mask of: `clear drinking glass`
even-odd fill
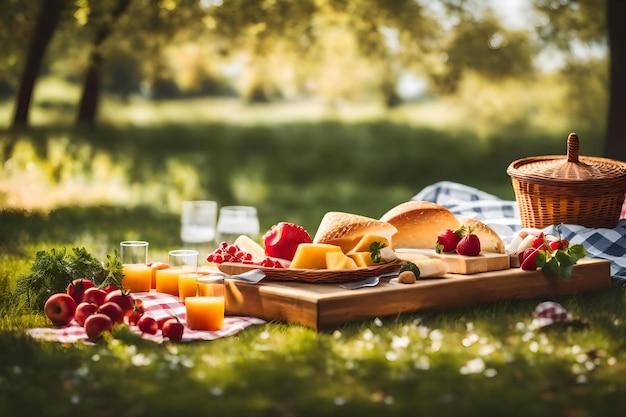
[[[258,240],[260,231],[259,219],[257,213],[257,208],[250,206],[223,206],[219,211],[219,216],[216,229],[216,241],[218,244],[224,241],[232,244],[239,235],[246,235],[254,240]]]
[[[123,267],[122,271],[123,275],[122,283],[125,289],[127,289],[131,292],[145,292],[150,291],[152,282],[152,271],[151,267],[147,265],[148,261],[148,251],[149,243],[145,241],[124,241],[120,243],[120,257]]]
[[[198,262],[198,251],[194,250],[180,249],[182,250],[173,250],[169,252],[169,268],[157,270],[155,274],[156,286],[156,292],[165,293],[179,296],[179,276],[183,274],[196,274]]]
[[[194,201],[183,201],[181,209],[181,238],[183,242],[190,243],[203,243],[212,242],[215,237],[215,231],[217,215],[217,202],[206,200],[196,200]]]

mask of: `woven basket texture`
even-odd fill
[[[354,269],[333,270],[323,269],[301,269],[260,267],[256,265],[237,263],[222,263],[218,267],[222,272],[233,275],[242,273],[254,269],[261,269],[266,275],[266,280],[271,281],[290,281],[312,283],[336,283],[353,282],[383,274],[399,273],[402,263],[399,259],[391,262],[373,266]]]
[[[520,211],[522,227],[543,228],[558,224],[576,224],[593,228],[613,228],[619,220],[626,193],[626,163],[608,158],[579,156],[579,139],[574,132],[568,136],[566,156],[542,156],[519,159],[510,164],[507,171],[511,179]]]

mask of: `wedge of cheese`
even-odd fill
[[[326,268],[334,270],[343,269],[356,269],[357,265],[353,259],[342,252],[336,252],[332,251],[330,252],[326,252]]]
[[[354,261],[358,267],[367,267],[373,265],[374,265],[374,263],[371,258],[371,252],[367,251],[358,251],[360,252],[355,252],[348,254],[349,257],[354,260]]]
[[[444,276],[447,272],[447,268],[446,263],[439,259],[427,259],[425,260],[417,260],[411,261],[419,268],[420,272],[420,278],[435,277],[440,277]]]
[[[389,240],[382,236],[374,234],[365,234],[354,247],[347,252],[348,256],[352,253],[370,251],[370,245],[374,242],[379,242],[387,247],[391,246],[390,245]]]
[[[291,261],[290,268],[317,269],[326,269],[327,267],[326,254],[330,252],[338,253],[344,255],[342,249],[338,246],[330,244],[308,243],[300,243],[297,248],[293,260]]]

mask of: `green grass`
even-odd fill
[[[125,239],[149,240],[151,261],[164,258],[168,250],[179,246],[179,205],[181,198],[210,198],[224,204],[253,204],[259,208],[262,230],[281,220],[297,221],[313,233],[325,211],[342,210],[377,217],[431,183],[442,180],[460,181],[506,198],[514,198],[505,167],[514,159],[531,155],[564,153],[566,131],[560,121],[523,124],[514,109],[499,125],[480,112],[480,101],[469,107],[464,124],[448,115],[443,125],[434,121],[431,111],[442,103],[414,109],[408,105],[390,114],[349,118],[317,113],[305,115],[294,110],[279,123],[261,109],[245,109],[232,103],[212,118],[199,109],[202,102],[163,104],[157,121],[153,105],[127,106],[107,102],[106,125],[93,130],[69,128],[68,108],[53,103],[36,109],[35,128],[24,132],[0,132],[3,169],[0,173],[0,400],[1,416],[35,415],[58,416],[220,415],[241,416],[371,416],[591,416],[624,415],[626,404],[626,309],[624,285],[617,283],[602,292],[557,298],[575,317],[586,319],[587,327],[559,327],[537,332],[530,327],[535,306],[542,300],[509,300],[450,311],[425,311],[352,323],[318,333],[300,326],[275,323],[250,327],[237,335],[209,342],[153,344],[121,329],[95,345],[66,345],[32,340],[24,329],[49,325],[42,312],[25,309],[18,304],[12,294],[18,277],[28,272],[37,251],[60,247],[84,247],[101,260]],[[599,154],[603,129],[578,134],[588,139],[584,154]],[[139,124],[141,111],[150,117]]]

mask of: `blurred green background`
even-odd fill
[[[7,0],[0,18],[0,42],[4,53],[0,65],[0,194],[2,241],[6,244],[49,235],[114,244],[120,239],[145,238],[167,245],[178,245],[178,221],[182,199],[215,199],[220,205],[245,204],[258,206],[262,232],[278,221],[300,222],[313,235],[325,211],[336,210],[377,217],[435,181],[448,180],[469,184],[507,199],[515,198],[505,169],[512,160],[532,155],[565,154],[567,133],[575,130],[581,139],[581,155],[602,155],[605,144],[609,85],[605,2],[486,1],[263,0],[61,1]]]

